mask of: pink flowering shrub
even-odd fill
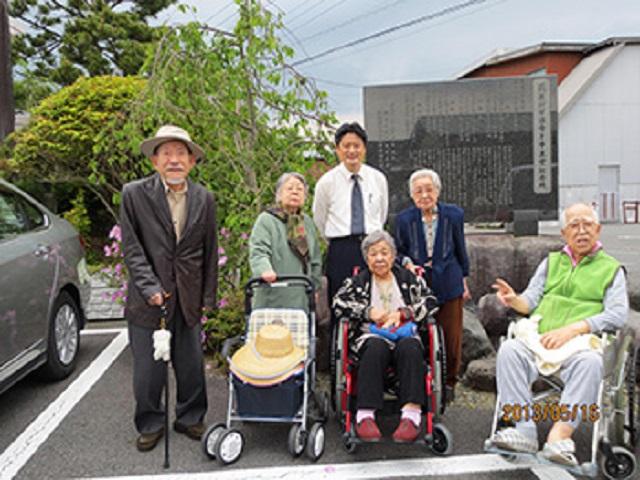
[[[219,352],[225,339],[242,333],[244,329],[244,306],[243,301],[244,297],[242,288],[249,276],[248,257],[248,234],[244,232],[236,233],[224,227],[219,230],[218,241],[219,268],[218,275],[218,303],[216,311],[207,313],[201,320],[202,324],[202,333],[203,347],[209,352]]]
[[[111,294],[105,294],[105,299],[109,299],[114,302],[124,305],[127,297],[127,285],[128,277],[121,246],[122,240],[120,225],[114,225],[111,230],[108,236],[108,243],[104,245],[103,250],[107,265],[101,269],[100,273],[110,287],[115,288],[115,291]]]

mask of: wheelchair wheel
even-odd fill
[[[624,447],[617,446],[613,446],[612,451],[613,455],[609,457],[603,456],[600,463],[602,471],[606,478],[611,479],[631,479],[636,469],[636,460],[634,455]]]
[[[446,373],[446,351],[444,343],[444,335],[441,327],[436,324],[434,328],[435,332],[434,345],[434,352],[431,354],[434,368],[433,373],[433,388],[435,400],[434,403],[433,412],[437,419],[439,417],[445,412],[445,395]]]
[[[451,453],[453,449],[453,440],[452,435],[448,429],[442,424],[437,423],[433,425],[433,434],[432,441],[430,447],[433,452],[438,455],[447,455]]]
[[[343,411],[342,398],[342,393],[346,389],[344,374],[343,376],[342,354],[343,346],[340,344],[342,336],[342,330],[341,325],[339,322],[333,330],[332,352],[331,365],[332,370],[331,373],[332,380],[331,389],[331,402],[335,415],[336,419],[341,420]]]
[[[620,414],[615,415],[613,422],[613,432],[616,445],[622,446],[626,446],[632,449],[635,447],[638,435],[637,426],[637,420],[638,412],[636,408],[638,399],[636,392],[636,383],[637,365],[639,360],[638,353],[631,340],[626,349],[626,359],[623,365],[625,378],[623,387],[619,390],[614,399],[615,408]]]
[[[303,430],[301,424],[296,423],[292,425],[289,432],[287,445],[289,453],[294,457],[297,457],[301,455],[305,448],[307,440],[307,432]]]
[[[351,454],[355,453],[357,447],[357,443],[348,436],[344,434],[343,439],[343,447],[348,454]]]

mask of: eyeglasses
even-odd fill
[[[597,224],[594,219],[588,218],[575,218],[565,226],[571,230],[578,231],[582,228],[583,230],[588,231],[594,229]]]

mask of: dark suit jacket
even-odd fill
[[[455,205],[438,202],[438,225],[434,243],[432,263],[432,288],[441,304],[449,300],[460,297],[464,291],[463,280],[469,273],[469,266],[464,237],[464,225],[463,210]],[[399,258],[410,257],[414,265],[423,265],[427,261],[426,244],[421,211],[416,207],[411,207],[397,214],[395,222],[395,239]]]
[[[217,284],[217,232],[214,196],[202,186],[188,180],[187,205],[187,215],[181,239],[177,242],[163,183],[158,173],[149,177],[126,184],[123,189],[121,207],[122,248],[129,273],[128,294],[125,310],[125,320],[144,327],[158,327],[160,309],[148,305],[147,300],[156,293],[164,291],[171,293],[168,303],[170,319],[174,317],[177,297],[186,322],[191,328],[199,322],[203,307],[215,308]]]

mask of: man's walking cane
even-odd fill
[[[154,353],[154,359],[159,360],[161,359],[166,362],[165,389],[164,409],[165,407],[164,417],[165,423],[164,427],[165,435],[165,445],[164,468],[168,469],[170,465],[169,462],[169,371],[170,349],[171,332],[167,328],[167,306],[166,301],[160,307],[161,316],[160,319],[160,328],[153,333]]]

